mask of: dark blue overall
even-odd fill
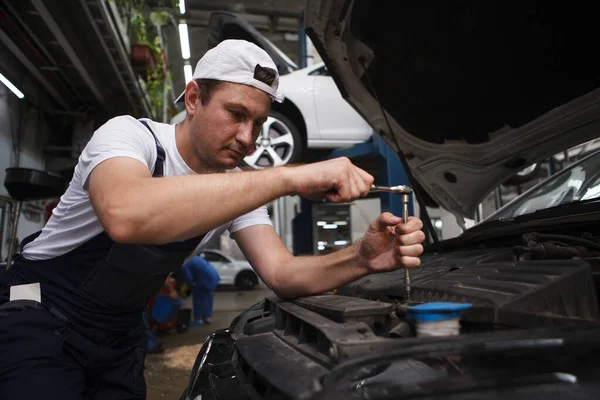
[[[0,281],[0,399],[145,399],[146,391],[143,370],[146,342],[142,313],[150,297],[156,294],[170,272],[180,268],[184,260],[199,243],[202,237],[164,245],[117,244],[104,232],[65,254],[45,261],[31,261],[19,256]],[[41,304],[32,300],[8,301],[10,286],[39,282],[41,287]],[[153,177],[162,177],[165,153],[155,136],[158,153]],[[37,234],[23,240],[23,245],[35,238]]]

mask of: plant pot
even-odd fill
[[[155,68],[155,61],[150,46],[143,44],[137,43],[132,45],[131,57],[131,61],[133,69],[141,75],[146,80],[146,72],[148,68]]]

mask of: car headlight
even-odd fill
[[[201,376],[212,364],[218,363],[226,361],[226,359],[231,357],[230,351],[226,350],[234,343],[231,337],[232,332],[228,329],[220,329],[209,335],[202,346],[195,361],[190,377],[190,379],[185,398],[187,400],[192,400],[190,397],[195,390]],[[220,351],[216,351],[216,355],[215,353],[214,348],[220,348]]]

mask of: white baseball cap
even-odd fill
[[[284,95],[278,91],[279,75],[276,65],[267,53],[262,49],[249,41],[229,39],[221,42],[213,48],[207,51],[197,64],[193,74],[192,79],[211,79],[215,80],[249,85],[257,88],[265,92],[270,96],[272,100],[281,103],[284,99]],[[273,69],[275,73],[275,78],[271,86],[254,77],[256,66]],[[183,102],[185,98],[185,89],[175,101],[175,103]]]

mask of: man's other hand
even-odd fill
[[[404,223],[403,219],[387,212],[380,215],[376,220],[371,223],[360,244],[358,251],[358,264],[366,269],[368,273],[391,271],[401,268],[417,268],[421,262],[419,257],[423,252],[422,242],[425,238],[422,221],[415,217],[409,217],[408,222]]]

